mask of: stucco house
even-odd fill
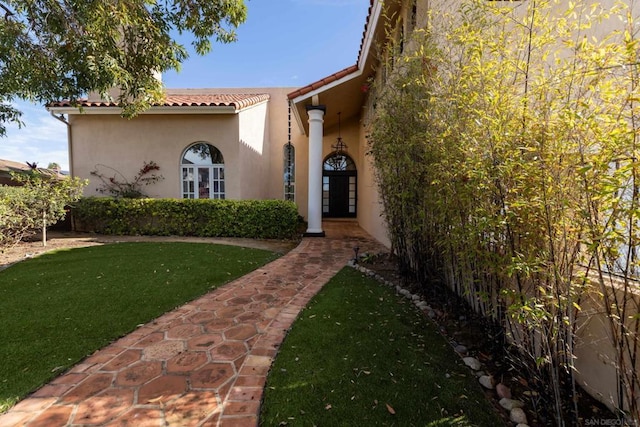
[[[82,111],[63,101],[48,105],[48,111],[67,122],[70,168],[72,175],[90,179],[85,195],[96,195],[100,183],[90,173],[101,167],[113,168],[126,177],[133,177],[146,161],[155,161],[165,179],[148,188],[149,196],[169,198],[292,199],[298,205],[300,214],[308,221],[307,235],[323,236],[322,221],[324,217],[353,218],[368,232],[382,242],[387,241],[372,169],[366,155],[366,130],[363,126],[368,84],[375,71],[376,56],[373,48],[384,37],[383,1],[371,0],[369,14],[356,64],[302,88],[175,89],[167,88],[165,102],[150,109],[132,120],[123,119],[116,105],[92,95],[82,102]]]
[[[82,112],[68,103],[58,102],[48,106],[50,112],[67,123],[71,175],[90,179],[85,195],[95,195],[100,181],[92,180],[91,172],[102,165],[114,169],[128,177],[134,177],[145,161],[156,161],[165,179],[148,188],[149,196],[172,198],[285,199],[295,200],[301,215],[308,221],[307,235],[323,236],[323,218],[352,218],[373,237],[389,245],[371,159],[366,155],[368,128],[375,109],[375,85],[383,84],[387,70],[381,58],[393,54],[380,49],[392,38],[400,49],[411,49],[411,32],[426,26],[429,18],[429,8],[440,7],[454,10],[459,1],[419,0],[371,1],[357,63],[301,88],[167,89],[165,102],[150,109],[133,120],[122,119],[117,105],[92,96],[82,103]],[[613,368],[600,361],[609,352],[601,339],[608,334],[602,324],[594,322],[580,333],[600,339],[586,338],[576,351],[580,382],[591,393],[611,405],[617,392]],[[609,28],[592,28],[596,35],[608,33]],[[525,5],[527,0],[511,3]]]

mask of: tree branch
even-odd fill
[[[5,11],[5,17],[4,15],[5,20],[6,20],[10,19],[8,18],[14,15],[14,12],[8,8],[8,7],[1,3],[0,4],[0,8]]]

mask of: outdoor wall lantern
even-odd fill
[[[335,151],[335,154],[339,155],[342,154],[347,151],[348,147],[347,146],[343,141],[341,137],[341,112],[338,112],[338,135],[337,140],[335,145],[332,145],[332,147]]]

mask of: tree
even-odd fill
[[[120,94],[116,100],[122,108],[124,116],[132,116],[161,100],[163,95],[161,82],[154,78],[154,73],[178,68],[188,56],[186,48],[174,40],[173,34],[192,33],[194,50],[202,56],[211,50],[211,39],[225,43],[236,41],[235,29],[246,19],[246,7],[243,0],[93,0],[79,1],[57,0],[0,0],[0,44],[0,137],[6,133],[4,123],[13,122],[20,124],[20,112],[11,103],[15,98],[45,103],[62,99],[74,102],[93,90],[106,97],[111,88],[120,88]]]
[[[46,230],[48,226],[66,217],[66,209],[69,204],[76,201],[81,197],[83,188],[87,185],[87,181],[76,178],[57,179],[36,171],[28,173],[16,173],[12,175],[15,181],[22,183],[20,187],[0,186],[0,247],[7,246],[17,243],[25,237],[35,234],[37,231],[41,231],[43,246],[46,246]]]

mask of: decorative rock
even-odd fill
[[[411,295],[411,294],[408,290],[404,289],[402,289],[398,292],[402,295],[406,297],[410,297]]]
[[[521,401],[507,398],[502,398],[499,402],[500,405],[507,410],[510,411],[515,408],[523,408],[525,404]]]
[[[538,394],[536,391],[531,391],[527,390],[523,392],[523,395],[530,397],[534,397],[539,395]]]
[[[415,295],[411,295],[413,296],[411,297],[413,301],[418,301],[420,300],[420,296],[416,294],[413,294]]]
[[[494,387],[494,382],[493,377],[492,377],[488,375],[484,375],[479,378],[479,380],[480,384],[484,387],[488,389],[493,389]]]
[[[454,349],[455,351],[460,354],[466,354],[468,350],[464,345],[459,344],[454,347]]]
[[[510,412],[510,420],[515,423],[520,424],[527,424],[527,420],[525,412],[520,408],[513,408]]]
[[[475,371],[475,374],[477,378],[479,378],[483,376],[488,375],[482,370],[477,370],[479,371]]]
[[[517,427],[529,427],[529,425],[528,424],[520,423],[515,426]]]
[[[431,309],[427,311],[427,314],[429,318],[434,319],[436,316],[436,314],[434,310]]]
[[[499,383],[496,387],[496,391],[498,396],[502,399],[502,398],[511,399],[512,396],[510,388],[502,383]]]
[[[479,370],[481,367],[481,363],[476,358],[472,357],[466,357],[462,359],[464,363],[473,370]]]

